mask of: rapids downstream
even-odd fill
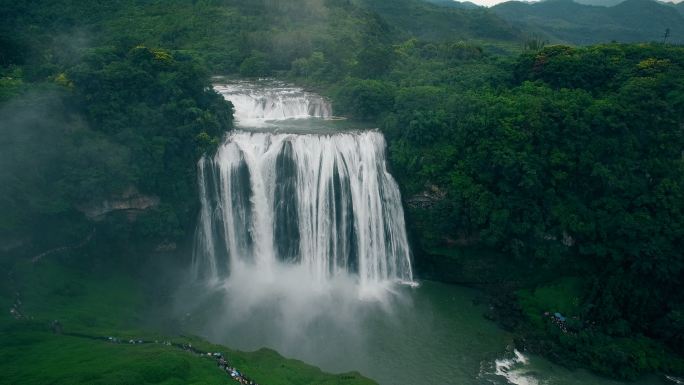
[[[478,293],[466,288],[430,282],[415,284],[400,192],[386,165],[386,142],[379,131],[334,118],[332,105],[321,96],[275,81],[234,81],[214,88],[234,104],[237,129],[229,134],[214,156],[204,158],[198,163],[201,212],[196,238],[191,283],[180,291],[175,312],[184,329],[238,349],[253,350],[266,347],[333,372],[356,370],[384,385],[552,384],[620,384],[579,371],[570,371],[510,349],[513,337],[482,317],[483,309],[473,303]],[[655,378],[640,384],[661,384]]]

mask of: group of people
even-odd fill
[[[198,355],[205,355],[214,358],[219,368],[227,373],[235,381],[242,385],[258,385],[258,384],[243,374],[236,368],[232,366],[222,353],[218,352],[214,353],[205,353],[193,347],[191,343],[183,344],[174,344],[169,341],[162,341],[154,340],[154,344],[161,344],[167,346],[176,346],[188,352]],[[117,344],[122,343],[137,344],[152,343],[152,341],[145,341],[141,339],[130,339],[127,341],[119,339],[118,337],[105,337],[109,342]]]
[[[220,353],[214,353],[210,354],[215,358],[220,369],[223,370],[230,375],[232,379],[243,385],[259,385],[248,378],[237,369],[231,366],[227,359]]]
[[[10,309],[10,313],[15,319],[19,320],[25,318],[26,318],[22,312],[21,310],[22,304],[18,291],[15,295],[15,300],[12,305]]]
[[[558,312],[554,313],[546,312],[545,311],[544,316],[550,319],[552,323],[556,325],[563,333],[567,333],[568,331],[567,325],[566,322],[566,318],[559,313]]]
[[[112,336],[105,337],[95,336],[88,336],[88,338],[100,339],[104,339],[111,343],[118,344],[124,343],[133,344],[141,344],[150,343],[161,344],[167,346],[171,346],[175,345],[184,350],[199,355],[207,355],[213,357],[216,361],[219,368],[224,371],[235,381],[242,385],[259,385],[243,374],[236,368],[231,365],[222,353],[204,353],[192,347],[192,344],[174,344],[169,341],[147,341],[140,339],[129,339],[128,341]],[[15,299],[9,312],[17,320],[29,318],[22,313],[22,302],[18,291],[15,295]],[[62,334],[62,324],[57,320],[53,320],[50,324],[50,329],[56,334]]]

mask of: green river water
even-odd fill
[[[243,350],[254,350],[264,347],[273,348],[287,357],[299,359],[330,372],[358,371],[384,385],[481,384],[616,385],[625,383],[597,376],[582,370],[570,370],[539,357],[526,355],[518,358],[512,350],[512,336],[482,316],[485,307],[477,304],[478,292],[468,288],[427,281],[416,288],[402,287],[383,299],[337,301],[328,293],[319,297],[304,296],[300,301],[292,301],[288,296],[302,293],[289,293],[282,296],[274,295],[272,301],[265,300],[260,296],[253,298],[241,291],[235,296],[225,296],[224,288],[216,289],[209,295],[201,294],[192,311],[185,314],[186,327],[210,340]],[[660,377],[652,376],[630,384],[643,385],[666,384]],[[306,314],[310,304],[322,310],[312,314]],[[226,312],[215,312],[218,307]]]

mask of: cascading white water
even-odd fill
[[[267,271],[280,262],[295,264],[305,268],[312,280],[323,281],[342,273],[357,273],[361,286],[393,281],[411,282],[412,278],[410,256],[399,189],[386,167],[384,137],[377,131],[353,131],[310,134],[259,132],[236,130],[230,134],[213,158],[203,158],[199,163],[199,180],[202,209],[197,234],[194,268],[196,276],[201,279],[218,280],[230,276],[231,266],[246,263],[255,265],[258,271]],[[320,96],[289,88],[258,88],[243,83],[236,86],[217,87],[235,106],[238,123],[245,128],[256,120],[267,120],[330,116],[331,106]]]
[[[332,116],[332,109],[330,103],[320,96],[313,93],[307,92],[300,88],[277,85],[270,83],[268,87],[249,82],[237,82],[232,84],[216,86],[216,90],[234,104],[236,121],[243,126],[258,126],[265,120],[304,119],[313,117],[328,118]]]

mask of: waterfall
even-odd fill
[[[193,268],[196,278],[219,281],[230,276],[231,266],[243,263],[255,265],[258,271],[266,271],[278,263],[295,264],[306,268],[312,280],[323,281],[340,274],[356,274],[361,285],[392,281],[412,281],[412,275],[409,250],[399,188],[387,169],[384,138],[378,130],[356,131],[332,131],[327,133],[307,134],[250,131],[246,127],[257,121],[331,117],[330,104],[319,96],[295,88],[279,87],[260,87],[242,83],[216,88],[233,103],[241,129],[230,133],[213,157],[203,157],[198,164],[201,206]]]
[[[307,92],[300,88],[292,87],[270,83],[266,86],[249,82],[237,82],[232,84],[216,86],[216,90],[233,103],[235,110],[235,117],[238,123],[243,126],[259,126],[263,120],[304,119],[313,117],[324,118],[329,118],[332,114],[331,104],[317,94]]]

